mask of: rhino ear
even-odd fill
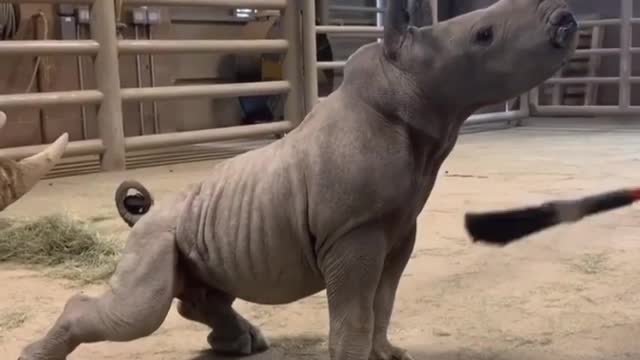
[[[0,112],[0,129],[6,124],[6,120],[7,118],[5,113],[1,111]]]
[[[409,2],[408,8],[410,16],[410,25],[420,28],[421,27],[432,25],[433,19],[433,11],[430,0],[408,0]]]
[[[384,20],[384,38],[383,42],[385,54],[389,59],[395,59],[402,44],[410,23],[410,16],[407,10],[407,0],[387,0],[387,5]]]

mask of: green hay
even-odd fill
[[[103,280],[107,278],[113,273],[120,248],[113,241],[102,237],[87,225],[68,216],[62,215],[54,215],[40,218],[30,222],[0,222],[0,262],[7,262],[24,265],[50,268],[48,274],[55,276],[89,283]]]

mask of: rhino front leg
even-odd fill
[[[125,342],[150,335],[162,324],[170,308],[175,291],[176,281],[176,265],[177,253],[173,233],[146,233],[134,230],[126,247],[122,258],[111,281],[111,288],[100,297],[94,298],[79,294],[71,298],[67,303],[62,313],[53,326],[43,338],[25,348],[18,360],[64,360],[78,346],[84,343],[93,343],[103,341]]]
[[[259,329],[235,311],[232,307],[235,298],[227,294],[203,285],[190,279],[183,293],[179,295],[180,301],[178,305],[178,312],[187,319],[209,326],[212,330],[207,339],[209,344],[215,352],[225,355],[238,356],[246,356],[267,350],[269,345]]]
[[[372,340],[374,328],[374,302],[376,291],[384,265],[386,250],[385,234],[377,229],[361,228],[355,230],[343,237],[335,240],[327,254],[323,255],[320,262],[325,281],[328,301],[330,322],[329,349],[331,360],[367,360],[372,350]]]
[[[412,358],[406,350],[394,346],[389,342],[387,334],[396,294],[400,279],[409,260],[415,244],[416,230],[415,224],[409,234],[398,242],[397,246],[387,257],[375,298],[374,310],[375,316],[375,324],[373,340],[373,348],[371,353],[370,360],[411,360]]]

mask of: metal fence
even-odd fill
[[[66,156],[100,155],[101,170],[125,170],[126,151],[132,151],[227,140],[246,137],[285,133],[295,127],[318,101],[318,71],[330,69],[340,71],[345,65],[345,61],[317,62],[316,34],[341,34],[355,37],[376,39],[382,36],[381,18],[382,8],[342,7],[336,10],[366,12],[377,17],[377,26],[333,26],[321,21],[321,25],[316,25],[316,9],[314,0],[122,0],[125,5],[148,6],[202,6],[280,10],[282,18],[284,39],[264,40],[117,40],[114,4],[112,0],[13,0],[17,3],[50,3],[87,4],[91,6],[91,40],[64,40],[0,41],[0,56],[17,55],[93,55],[97,88],[93,90],[0,95],[0,109],[65,105],[98,105],[97,115],[99,139],[70,142]],[[254,95],[286,95],[284,120],[263,124],[237,126],[205,130],[146,135],[124,138],[122,103],[146,100],[161,100],[203,97],[220,98]],[[204,53],[268,53],[283,54],[283,80],[246,83],[128,88],[121,89],[118,58],[119,54],[157,54]],[[581,27],[620,25],[621,47],[578,50],[575,57],[620,55],[620,77],[551,78],[545,84],[619,84],[619,106],[586,106],[540,105],[538,100],[539,88],[521,96],[518,110],[513,110],[508,103],[501,112],[473,114],[466,124],[478,124],[519,120],[531,116],[639,114],[640,106],[631,106],[631,84],[640,83],[640,78],[631,75],[631,56],[640,51],[631,44],[631,25],[640,23],[640,19],[632,17],[633,0],[621,0],[622,8],[620,19],[592,20],[581,22]],[[27,146],[0,150],[0,157],[21,158],[39,152],[44,146]],[[321,8],[323,18],[331,8]]]
[[[205,6],[281,10],[285,39],[265,40],[186,40],[176,41],[154,40],[117,40],[114,2],[109,0],[13,0],[17,3],[60,3],[87,4],[91,6],[91,40],[64,40],[4,41],[0,43],[0,56],[15,55],[89,55],[94,57],[97,90],[0,95],[0,109],[94,104],[98,105],[97,118],[100,139],[76,141],[69,144],[66,156],[100,155],[102,170],[125,170],[125,153],[131,151],[226,140],[254,136],[283,133],[293,128],[303,117],[303,89],[302,85],[299,20],[299,0],[124,0],[124,5],[151,6]],[[129,88],[120,89],[118,54],[185,53],[195,53],[199,52],[222,53],[284,53],[284,80],[247,83]],[[137,136],[125,138],[123,128],[122,102],[192,98],[202,97],[217,98],[259,95],[273,95],[286,94],[284,121],[195,131]],[[39,152],[44,146],[28,146],[1,150],[0,155],[7,158],[21,158]]]
[[[342,71],[347,61],[318,62],[315,51],[311,51],[316,48],[315,39],[316,34],[338,35],[361,38],[379,39],[383,36],[382,18],[380,14],[384,13],[384,1],[378,1],[376,7],[351,6],[330,6],[329,10],[357,12],[370,14],[376,17],[376,26],[346,26],[326,25],[316,25],[314,20],[316,16],[313,1],[305,1],[304,12],[305,16],[304,20],[305,34],[304,43],[305,49],[304,53],[305,67],[304,79],[305,83],[305,108],[309,109],[324,98],[318,97],[318,81],[317,72],[323,70]],[[511,105],[514,101],[505,102],[504,111],[474,114],[466,121],[465,125],[470,125],[516,121],[530,116],[528,94],[523,94],[518,101],[518,109],[513,110]],[[433,20],[437,22],[437,18]]]
[[[631,84],[640,84],[640,77],[632,76],[632,55],[640,52],[640,47],[633,47],[632,40],[632,26],[640,23],[640,18],[633,18],[633,0],[620,0],[621,6],[620,18],[579,21],[580,28],[585,28],[597,26],[620,26],[620,46],[616,48],[601,48],[576,50],[575,57],[603,56],[618,56],[620,63],[620,74],[616,77],[557,77],[549,79],[545,84],[559,84],[563,85],[574,84],[609,84],[618,85],[618,105],[592,105],[582,106],[560,105],[539,105],[539,88],[531,92],[531,116],[607,116],[640,114],[640,106],[631,106]]]
[[[470,125],[497,122],[513,121],[534,116],[599,116],[640,114],[640,106],[631,106],[631,84],[640,84],[640,77],[632,76],[631,67],[633,54],[640,53],[640,47],[632,47],[632,26],[640,23],[640,18],[633,18],[633,0],[620,0],[621,6],[620,18],[579,21],[579,25],[581,29],[597,26],[620,26],[620,47],[613,48],[578,49],[573,58],[583,58],[593,56],[620,56],[620,74],[616,77],[553,77],[540,86],[520,96],[518,109],[512,109],[511,105],[517,101],[510,101],[505,104],[504,111],[473,114],[465,123]],[[314,9],[312,2],[306,2],[308,17],[304,22],[307,29],[305,41],[305,86],[307,97],[306,108],[323,99],[318,97],[316,71],[331,69],[338,71],[345,66],[345,61],[317,62],[314,54],[309,52],[314,45],[314,33],[337,34],[359,37],[380,38],[383,30],[378,19],[378,26],[333,26],[327,25],[317,26],[311,21]],[[588,84],[592,85],[607,84],[619,85],[619,105],[541,105],[539,99],[540,90],[547,85],[568,85],[571,84]],[[334,6],[334,10],[380,14],[385,12],[381,5],[374,7]]]

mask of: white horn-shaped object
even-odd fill
[[[31,190],[61,159],[68,145],[68,134],[64,133],[53,143],[41,152],[18,162],[8,160],[0,159],[0,212]]]

